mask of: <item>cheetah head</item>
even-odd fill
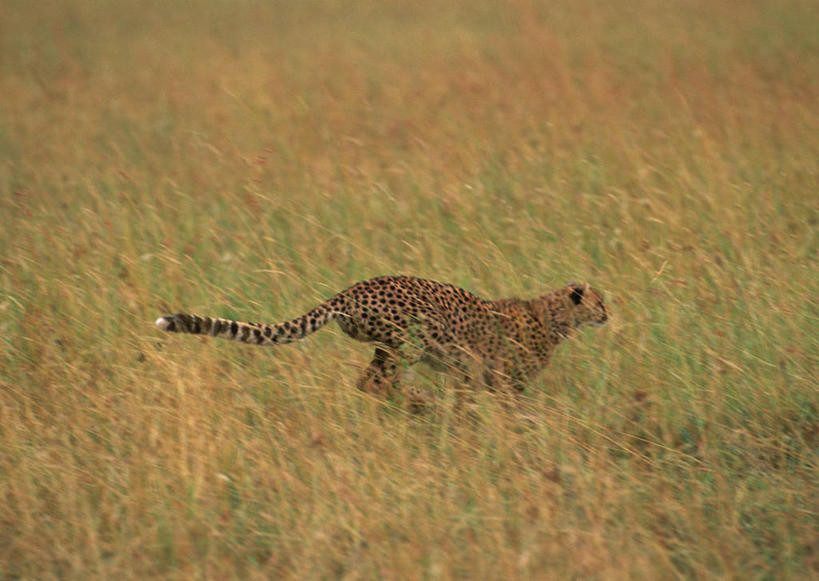
[[[587,323],[596,326],[601,326],[606,324],[608,320],[608,311],[605,305],[602,293],[587,284],[575,283],[570,283],[565,289],[572,312],[575,327],[577,327]]]

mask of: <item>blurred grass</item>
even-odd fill
[[[819,155],[819,10],[809,1],[648,2],[330,2],[11,2],[0,17],[0,285],[0,578],[455,578],[810,578],[819,568],[817,509],[817,239]],[[453,282],[488,297],[531,296],[577,278],[607,290],[615,317],[610,327],[581,332],[528,391],[536,425],[524,425],[485,395],[472,423],[452,417],[448,378],[421,370],[414,379],[437,388],[441,405],[426,417],[412,417],[368,399],[352,386],[370,351],[331,330],[274,352],[206,340],[161,337],[150,325],[159,314],[182,310],[271,322],[295,316],[353,282],[382,273],[407,273]]]

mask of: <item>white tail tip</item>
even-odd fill
[[[167,330],[170,325],[171,321],[168,318],[164,317],[159,317],[155,322],[156,327],[157,327],[161,330]]]

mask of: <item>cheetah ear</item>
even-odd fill
[[[573,303],[576,305],[580,304],[582,300],[584,291],[584,287],[576,283],[572,283],[570,286],[571,290],[570,297]]]

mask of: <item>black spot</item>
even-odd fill
[[[584,289],[581,287],[574,287],[571,292],[570,297],[574,304],[577,305],[581,303],[583,297],[583,293]]]
[[[262,339],[261,331],[257,328],[253,328],[253,334],[257,342],[257,343],[261,343]]]
[[[230,326],[231,337],[235,337],[237,335],[238,331],[238,323],[235,321],[231,321]]]
[[[264,328],[264,336],[268,338],[270,338],[272,334],[272,330],[270,326]]]

